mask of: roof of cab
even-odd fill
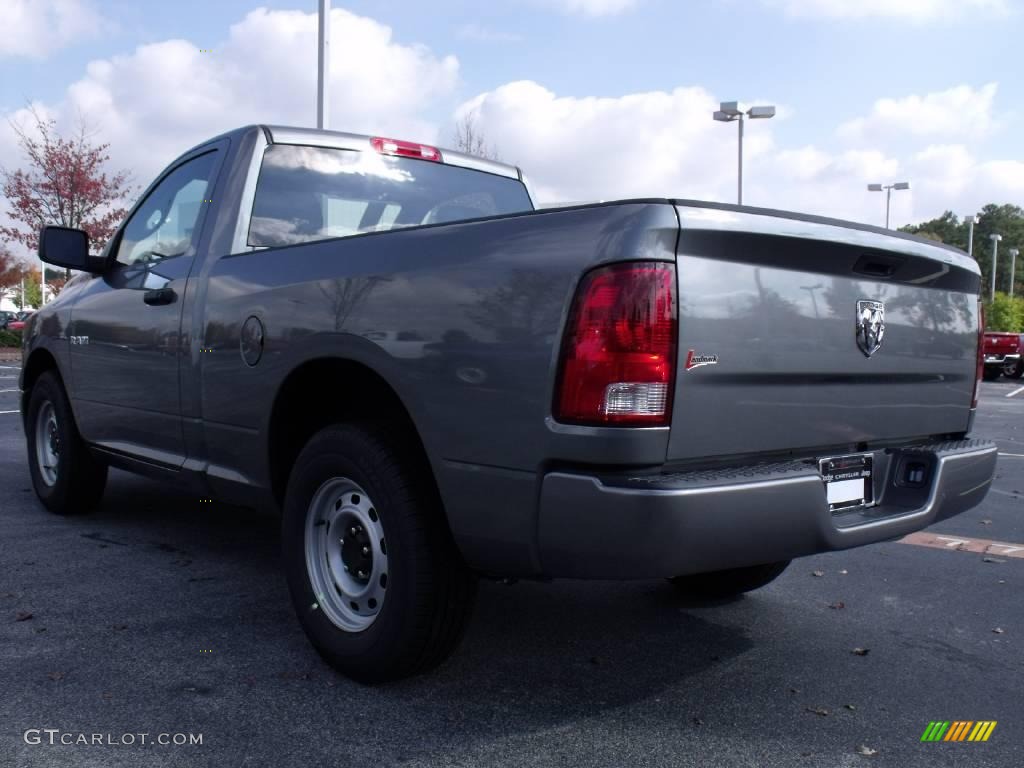
[[[262,127],[271,143],[313,146],[365,151],[371,149],[370,140],[372,136],[335,131],[296,127],[267,125]],[[440,148],[443,163],[522,180],[522,175],[518,167],[449,149]]]

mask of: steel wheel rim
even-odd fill
[[[1007,377],[1012,377],[1016,370],[1018,365],[1018,361],[1011,362],[1004,363],[1003,370],[1003,374]]]
[[[35,426],[35,449],[38,469],[40,477],[48,487],[52,487],[57,481],[60,450],[60,439],[56,414],[53,404],[47,400],[40,408],[37,414]]]
[[[307,511],[305,531],[305,551],[307,571],[315,598],[313,610],[321,610],[334,625],[348,632],[362,631],[371,625],[379,615],[385,600],[388,575],[387,547],[380,519],[371,499],[357,483],[346,477],[337,477],[323,483],[314,495]]]

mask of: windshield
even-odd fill
[[[533,210],[530,198],[521,180],[429,161],[384,155],[374,152],[291,145],[272,145],[266,150],[258,180],[248,241],[249,246],[278,246],[417,225],[441,223]]]

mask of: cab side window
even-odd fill
[[[173,170],[155,187],[127,222],[115,256],[117,262],[127,265],[152,263],[187,254],[195,243],[197,222],[201,221],[200,214],[209,197],[217,152],[211,151],[184,163]]]

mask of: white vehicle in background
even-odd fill
[[[420,358],[424,356],[424,348],[428,340],[415,331],[384,331],[372,330],[363,332],[361,336],[377,344],[395,358],[404,359]]]

